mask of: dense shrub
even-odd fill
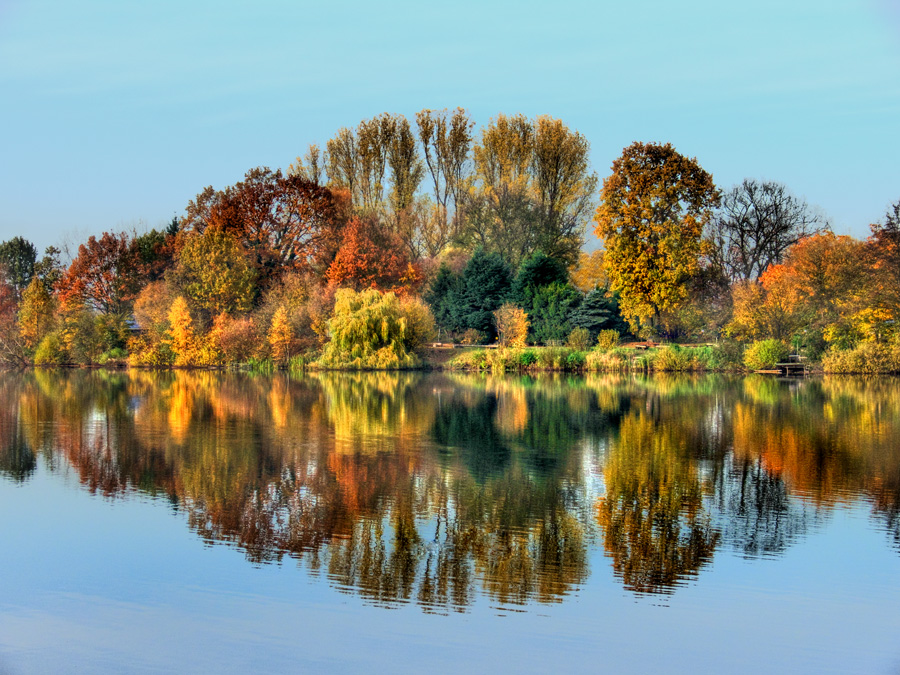
[[[783,361],[788,357],[789,353],[788,347],[782,341],[774,339],[767,339],[752,343],[746,350],[743,357],[744,365],[751,370],[760,370],[771,369],[778,363]]]
[[[588,353],[586,360],[586,367],[590,370],[598,371],[615,372],[625,371],[631,368],[630,354],[627,350],[619,348],[613,349],[596,349]]]
[[[844,374],[884,374],[900,372],[900,348],[895,345],[870,342],[863,342],[853,349],[841,350],[834,349],[830,350],[823,356],[822,361],[823,370],[827,373]]]
[[[620,339],[620,335],[618,331],[609,329],[599,331],[597,339],[597,348],[603,351],[608,351],[614,349],[618,346]]]
[[[517,352],[518,366],[524,369],[533,366],[538,361],[537,355],[534,349],[524,349]]]
[[[658,350],[654,355],[653,366],[654,370],[665,372],[683,372],[690,371],[695,369],[693,356],[691,350],[683,349],[676,345],[668,345]]]
[[[584,351],[576,350],[570,352],[566,358],[566,370],[580,370],[584,368],[586,364],[586,355]]]
[[[34,357],[34,361],[35,365],[63,365],[67,360],[67,356],[59,332],[53,332],[46,335],[37,346]]]
[[[585,328],[575,328],[570,333],[567,340],[568,346],[579,351],[587,351],[590,347],[591,340],[590,331]]]

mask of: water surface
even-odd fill
[[[0,571],[0,672],[67,671],[291,671],[325,668],[353,671],[465,668],[476,671],[577,668],[618,672],[671,671],[898,672],[900,656],[900,383],[893,379],[778,380],[773,378],[568,376],[504,377],[407,373],[319,373],[295,378],[192,372],[41,371],[0,376],[0,508],[4,518]]]

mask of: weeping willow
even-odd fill
[[[400,302],[393,293],[382,293],[372,288],[358,293],[350,289],[341,289],[336,293],[334,313],[329,325],[330,340],[318,364],[330,368],[365,369],[395,369],[415,367],[419,362],[411,350],[412,332]]]

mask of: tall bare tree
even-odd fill
[[[501,114],[483,129],[480,141],[473,149],[476,171],[474,189],[470,191],[465,220],[464,239],[500,253],[514,265],[525,256],[537,249],[568,264],[575,264],[583,240],[583,233],[593,211],[598,178],[589,168],[589,144],[581,134],[572,131],[560,121],[543,115],[533,121],[520,114],[509,116]]]
[[[432,179],[434,199],[437,207],[437,220],[436,227],[442,247],[451,241],[455,235],[459,220],[460,205],[467,186],[471,170],[470,157],[473,139],[472,130],[474,125],[463,108],[458,108],[451,112],[447,110],[423,110],[416,114],[419,137],[423,150],[425,164]]]
[[[787,249],[805,237],[829,230],[829,224],[823,215],[812,208],[804,201],[793,196],[785,186],[776,182],[746,179],[723,195],[721,205],[709,225],[707,238],[713,243],[715,262],[721,266],[731,281],[756,280],[770,265],[780,263]]]
[[[327,153],[323,153],[317,144],[310,144],[307,151],[303,157],[297,157],[296,162],[289,167],[288,174],[298,176],[304,180],[321,186],[326,181],[326,174],[325,169],[328,162]]]

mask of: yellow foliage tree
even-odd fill
[[[580,253],[578,262],[570,271],[571,281],[573,285],[584,293],[588,293],[596,288],[601,288],[607,286],[609,282],[604,266],[604,250],[596,250],[589,254],[584,252]]]
[[[219,229],[209,228],[202,234],[195,234],[188,237],[180,253],[174,276],[177,286],[200,308],[217,314],[249,311],[255,291],[256,274],[244,248],[238,240]]]
[[[613,291],[620,291],[619,304],[622,314],[634,329],[652,330],[660,328],[663,313],[677,310],[687,298],[689,281],[700,269],[700,258],[704,248],[700,238],[719,197],[711,176],[697,162],[678,153],[671,145],[647,144],[637,142],[624,149],[622,156],[613,163],[611,175],[604,180],[600,205],[595,214],[596,233],[605,243],[605,266]]]
[[[35,277],[23,292],[18,317],[20,332],[25,345],[28,350],[34,350],[44,337],[52,330],[54,323],[55,302],[41,279]]]
[[[286,362],[293,355],[294,341],[294,331],[289,319],[287,309],[281,304],[274,314],[267,338],[272,350],[272,356],[276,362]]]
[[[202,336],[197,333],[186,301],[183,296],[179,296],[173,302],[169,312],[169,335],[171,339],[171,348],[174,354],[174,366],[190,366],[213,365],[219,361],[217,350]]]
[[[505,303],[494,312],[494,316],[500,345],[506,347],[520,348],[525,346],[530,323],[526,312],[521,308],[511,303]]]

